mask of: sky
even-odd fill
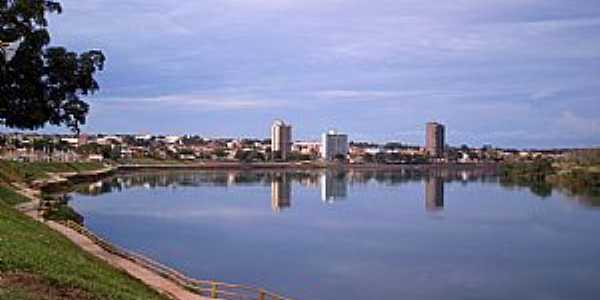
[[[195,134],[218,137],[268,137],[272,120],[280,118],[292,124],[295,139],[317,140],[320,134],[330,128],[349,134],[351,141],[399,141],[412,144],[424,144],[425,122],[436,121],[446,124],[448,144],[480,146],[484,144],[506,147],[575,147],[600,146],[600,1],[568,0],[435,0],[63,0],[63,14],[50,18],[51,44],[76,50],[101,49],[107,57],[106,69],[97,76],[102,90],[87,99],[92,106],[84,132],[179,134]]]

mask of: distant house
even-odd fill
[[[102,155],[98,154],[90,154],[89,156],[88,154],[87,160],[91,162],[103,162],[104,158]]]
[[[182,160],[195,160],[196,158],[194,154],[179,154],[179,159]]]
[[[61,142],[63,142],[69,144],[71,146],[78,146],[79,142],[79,138],[75,138],[77,137],[73,138],[61,138]]]

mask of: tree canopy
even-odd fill
[[[62,8],[59,2],[40,0],[0,0],[0,125],[21,129],[37,129],[49,124],[68,127],[79,133],[79,125],[85,123],[89,105],[80,98],[96,91],[100,88],[94,77],[95,72],[103,69],[105,58],[101,51],[93,50],[78,54],[61,47],[48,47],[50,36],[47,30],[48,23],[46,17],[47,13],[62,13]]]

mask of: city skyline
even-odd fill
[[[600,5],[593,1],[499,1],[447,3],[424,3],[412,0],[372,3],[356,0],[325,3],[318,1],[237,1],[170,3],[155,1],[99,1],[87,0],[64,3],[64,12],[60,17],[50,16],[52,43],[78,49],[99,48],[107,55],[107,68],[98,77],[101,88],[99,93],[88,98],[92,109],[83,132],[179,134],[244,137],[261,136],[266,124],[278,116],[298,126],[294,135],[300,139],[319,135],[323,128],[342,128],[357,140],[421,142],[425,121],[436,120],[449,127],[448,140],[471,145],[493,144],[503,147],[575,147],[600,145],[599,86],[595,80],[600,74],[598,66]],[[66,132],[49,126],[44,132]],[[132,30],[131,24],[150,24]],[[236,126],[222,126],[232,119]],[[107,16],[119,21],[106,23]],[[139,9],[135,17],[129,12]]]

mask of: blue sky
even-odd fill
[[[64,0],[62,15],[51,18],[52,44],[82,50],[100,47],[108,57],[105,71],[99,76],[102,91],[88,99],[92,106],[85,132],[189,134],[240,137],[266,137],[273,118],[282,118],[293,124],[295,138],[316,139],[323,130],[334,128],[349,133],[352,140],[395,141],[423,144],[425,122],[434,120],[447,124],[449,144],[492,145],[522,147],[595,146],[600,144],[600,2],[573,0],[464,0],[442,1],[405,0],[110,0]]]

